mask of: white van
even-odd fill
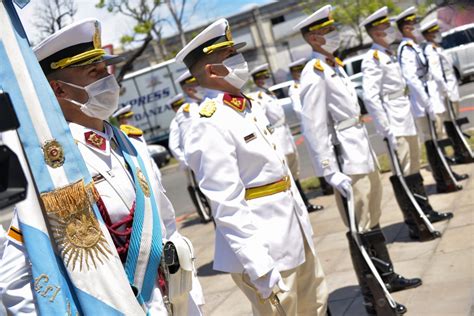
[[[167,104],[172,97],[181,92],[181,88],[173,82],[180,74],[186,70],[185,65],[177,64],[173,59],[159,64],[148,67],[126,75],[121,83],[121,90],[119,102],[120,107],[131,105],[131,111],[135,113],[128,123],[143,130],[145,138],[149,144],[153,144],[158,143],[167,145],[169,130],[169,125],[176,113]]]
[[[442,33],[442,46],[445,50],[445,53],[450,57],[455,70],[455,72],[458,79],[464,81],[468,79],[472,79],[474,76],[474,23],[472,23],[454,28],[446,32]]]

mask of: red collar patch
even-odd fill
[[[89,145],[104,151],[106,150],[106,139],[102,136],[99,135],[92,131],[89,131],[84,134],[86,143]]]
[[[236,96],[225,93],[223,96],[223,102],[227,105],[236,110],[240,112],[242,112],[245,110],[247,102],[246,98],[242,96]]]

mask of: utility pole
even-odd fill
[[[264,55],[265,60],[268,65],[273,83],[275,83],[275,80],[267,50],[265,38],[263,32],[261,28],[261,23],[259,7],[256,5],[252,10],[252,14],[257,31],[257,33]]]

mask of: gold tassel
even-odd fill
[[[82,179],[65,187],[57,189],[53,191],[41,194],[41,198],[48,214],[54,214],[61,218],[64,218],[89,208],[91,204],[97,201],[97,195],[93,182],[85,186]]]

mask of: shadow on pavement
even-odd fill
[[[195,218],[185,221],[181,224],[181,228],[180,229],[192,226],[199,224],[201,224],[205,225],[210,223],[203,224],[200,219],[199,217],[195,217]]]
[[[438,194],[436,186],[436,184],[434,184],[424,185],[426,193],[428,196]]]
[[[382,230],[386,240],[386,244],[395,243],[395,242],[410,243],[414,242],[418,243],[419,241],[411,239],[409,236],[408,227],[402,222],[398,222],[400,223],[396,223],[382,227]]]
[[[350,285],[345,287],[339,288],[330,293],[328,299],[331,316],[363,316],[367,315],[363,306],[361,293],[358,285]]]
[[[198,267],[197,271],[197,275],[200,277],[205,277],[222,274],[226,274],[226,272],[218,271],[214,270],[212,266],[213,266],[213,261],[210,262],[199,267]]]
[[[307,199],[311,199],[324,196],[322,189],[318,188],[317,189],[313,189],[308,191],[305,191]]]

